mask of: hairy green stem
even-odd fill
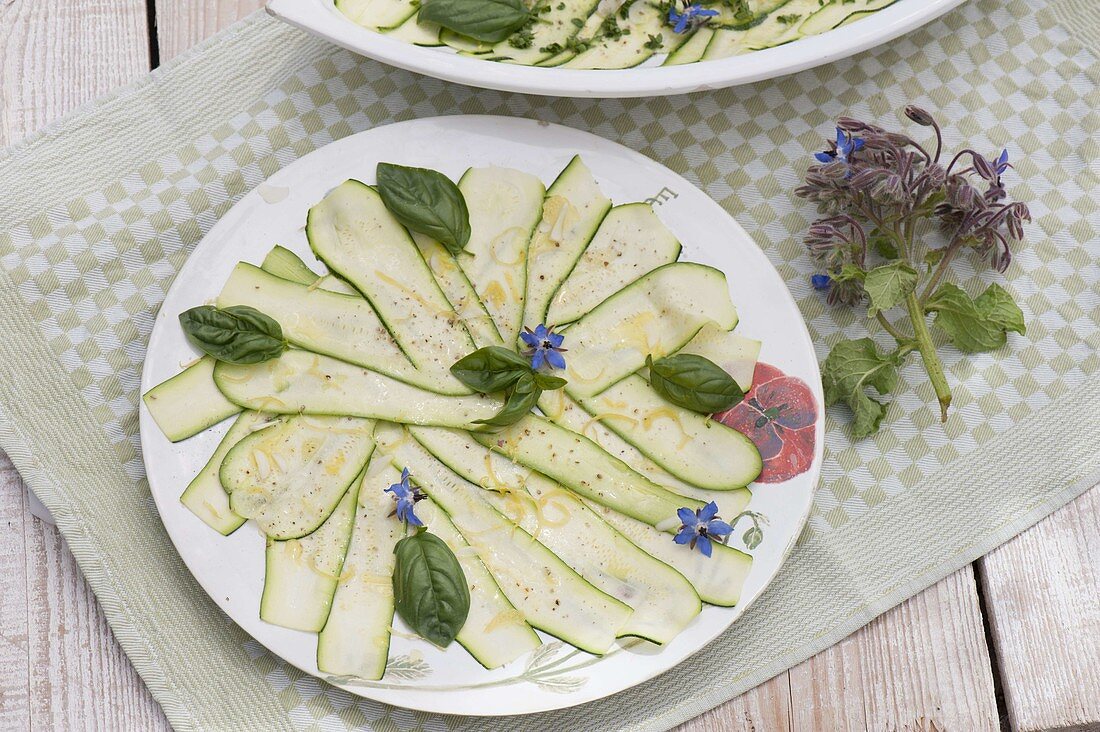
[[[915,293],[910,292],[905,299],[906,307],[914,329],[914,338],[927,372],[937,396],[941,410],[941,422],[946,422],[948,410],[952,396],[942,365],[931,339],[924,312]]]
[[[899,330],[891,324],[881,312],[876,312],[875,317],[883,328],[885,330],[901,345],[907,340],[906,336]]]
[[[932,294],[946,273],[949,266],[955,256],[961,247],[961,241],[956,239],[948,245],[940,262],[934,271],[925,288],[919,298],[919,303],[923,306]]]

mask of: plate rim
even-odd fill
[[[403,69],[446,81],[482,88],[547,96],[612,98],[658,96],[712,90],[776,78],[836,61],[886,43],[923,25],[957,7],[967,0],[901,0],[854,24],[740,56],[675,66],[641,67],[611,70],[584,70],[504,64],[443,52],[433,47],[421,47],[366,29],[341,16],[329,0],[268,0],[266,11],[286,23],[364,56]]]
[[[625,686],[571,702],[571,695],[560,695],[561,703],[543,704],[529,711],[495,710],[464,711],[445,706],[425,705],[407,705],[387,697],[384,689],[334,683],[287,658],[258,638],[231,615],[183,551],[166,516],[164,501],[172,501],[173,489],[157,490],[153,484],[160,481],[149,468],[148,459],[155,451],[150,440],[160,433],[143,400],[139,400],[139,426],[142,460],[158,515],[177,553],[195,580],[211,600],[253,641],[310,677],[370,700],[422,712],[472,717],[496,717],[535,714],[570,708],[597,701],[632,689],[678,667],[686,658],[657,669]],[[755,255],[777,276],[782,294],[778,293],[798,316],[798,338],[802,343],[814,378],[808,384],[816,402],[815,443],[813,462],[805,475],[810,482],[809,494],[805,505],[797,519],[797,530],[790,535],[785,546],[778,552],[779,560],[772,574],[753,596],[736,606],[737,614],[702,642],[701,648],[729,630],[763,594],[781,572],[805,529],[820,485],[824,454],[825,412],[819,365],[807,324],[791,292],[768,257],[758,246],[754,246]],[[332,144],[366,135],[383,128],[458,120],[500,125],[526,125],[557,128],[592,139],[597,144],[610,146],[636,164],[656,166],[679,185],[693,189],[709,202],[745,240],[755,245],[755,241],[733,216],[703,190],[663,164],[620,143],[581,129],[527,118],[498,115],[466,115],[462,114],[409,119],[372,127],[323,146],[282,167],[268,178],[277,176],[309,159],[313,154]],[[208,239],[215,240],[233,225],[232,212],[251,198],[260,196],[266,180],[250,190],[225,212],[194,247],[166,293],[150,336],[150,347],[163,329],[161,308],[186,284],[181,277],[192,256]],[[142,367],[140,394],[157,384],[151,375],[153,359],[146,357]]]

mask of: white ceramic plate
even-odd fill
[[[491,715],[528,713],[576,705],[626,689],[673,667],[730,626],[775,576],[807,519],[823,453],[820,378],[813,348],[797,307],[776,271],[742,228],[723,209],[687,181],[640,154],[586,132],[524,119],[481,116],[453,116],[403,122],[369,130],[330,144],[279,171],[230,210],[196,248],[169,291],[152,334],[143,373],[143,391],[173,375],[197,355],[177,324],[178,313],[215,298],[238,260],[260,263],[274,243],[285,245],[314,264],[303,230],[307,210],[331,189],[351,176],[371,183],[378,160],[434,168],[457,180],[468,167],[494,164],[522,168],[549,183],[575,153],[581,154],[608,196],[617,203],[656,198],[658,214],[683,243],[682,259],[710,264],[726,271],[740,318],[738,332],[764,341],[761,358],[809,384],[817,407],[816,446],[810,470],[788,481],[756,487],[750,507],[769,519],[740,603],[736,608],[707,607],[680,636],[663,648],[632,640],[599,659],[549,639],[544,649],[495,671],[486,671],[456,643],[444,652],[419,639],[395,635],[390,649],[392,672],[380,682],[341,686],[354,693],[394,705],[441,713]],[[232,619],[267,648],[308,673],[323,677],[315,665],[316,635],[284,629],[260,621],[258,611],[264,573],[264,539],[251,521],[229,537],[217,535],[179,503],[179,495],[215,449],[228,423],[174,445],[164,437],[143,405],[139,414],[143,452],[152,492],[164,524],[184,561],[207,593]],[[528,671],[558,661],[563,662],[532,680]],[[736,547],[749,524],[740,524],[734,534]]]
[[[894,39],[924,24],[962,3],[964,0],[902,0],[859,21],[842,28],[779,46],[725,59],[674,66],[643,66],[619,70],[583,70],[512,65],[462,56],[445,47],[419,47],[358,26],[337,11],[332,0],[269,0],[267,10],[282,20],[360,54],[394,66],[449,81],[491,89],[564,97],[637,97],[683,93],[721,88],[774,78],[841,59]]]

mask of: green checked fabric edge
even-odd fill
[[[665,729],[727,700],[845,637],[877,615],[1006,540],[1100,481],[1100,116],[1100,15],[1089,0],[972,0],[937,22],[870,53],[770,83],[683,97],[636,100],[546,99],[457,87],[365,61],[256,14],[138,83],[96,103],[0,155],[0,442],[56,519],[126,652],[177,729]],[[938,424],[926,384],[894,397],[884,430],[874,439],[851,445],[836,414],[827,419],[826,464],[810,525],[780,576],[741,621],[715,643],[704,671],[684,665],[629,691],[574,709],[522,718],[440,718],[359,699],[294,670],[247,637],[202,592],[174,552],[150,499],[137,440],[138,384],[145,346],[164,293],[193,247],[230,205],[276,170],[329,141],[390,121],[439,114],[474,113],[521,115],[584,128],[634,147],[691,179],[738,218],[774,262],[801,306],[821,356],[836,338],[862,334],[863,319],[826,306],[806,282],[812,270],[799,239],[811,214],[788,194],[834,117],[845,112],[892,123],[896,109],[911,100],[938,114],[952,143],[966,139],[982,150],[1009,145],[1018,166],[1010,194],[1031,204],[1036,219],[1006,278],[1027,316],[1028,332],[997,353],[964,358],[942,349],[958,407],[946,427]],[[989,279],[963,264],[960,283],[974,290]],[[910,362],[903,376],[918,384],[921,366]]]

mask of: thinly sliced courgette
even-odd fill
[[[189,484],[181,496],[180,502],[206,524],[223,535],[228,535],[245,523],[246,519],[234,513],[229,504],[229,498],[220,481],[219,474],[222,461],[231,448],[252,432],[254,428],[266,422],[272,421],[271,417],[252,411],[244,411],[239,415],[221,441],[212,456],[203,468]]]
[[[701,59],[715,31],[714,28],[704,26],[696,30],[671,52],[670,52],[662,64],[667,66],[680,65],[696,62]]]
[[[262,270],[277,277],[308,286],[342,294],[351,295],[361,297],[360,293],[347,283],[334,275],[318,275],[305,264],[303,260],[294,253],[284,247],[276,246],[269,253],[261,265]]]
[[[297,415],[271,427],[248,435],[229,450],[220,467],[219,478],[230,498],[230,506],[237,515],[255,519],[260,529],[269,537],[280,540],[299,538],[315,531],[328,517],[366,464],[374,448],[372,436],[374,425],[372,420],[348,417],[322,417]]]
[[[487,168],[472,168],[463,175],[458,185],[464,196],[470,213],[471,237],[465,248],[468,254],[458,258],[458,262],[494,321],[504,343],[514,343],[523,325],[528,246],[534,229],[541,217],[545,188],[538,178],[527,173],[507,168],[491,167]]]
[[[739,42],[742,48],[748,51],[776,47],[805,36],[801,29],[803,22],[822,7],[820,0],[789,0],[782,7],[781,11],[772,13],[757,24],[745,31]]]
[[[418,5],[408,0],[336,0],[335,7],[344,15],[357,24],[373,30],[383,30],[397,27],[417,11]]]
[[[530,415],[502,431],[491,435],[477,435],[476,440],[529,468],[548,476],[573,492],[657,527],[676,520],[677,510],[682,507],[698,508],[704,504],[676,494],[634,471],[626,464],[606,452],[590,439],[536,415]]]
[[[547,322],[557,325],[573,322],[594,308],[610,295],[659,267],[676,261],[682,247],[672,232],[667,229],[648,203],[632,203],[614,207],[606,216],[571,272],[553,296],[546,317]]]
[[[527,65],[534,65],[552,56],[568,46],[571,39],[577,36],[586,19],[595,9],[600,0],[548,0],[541,8],[531,25],[492,47],[493,55],[506,62]],[[520,34],[529,34],[530,38],[525,37],[522,43],[518,41]]]
[[[405,228],[386,209],[377,191],[359,181],[349,180],[337,187],[309,211],[306,230],[313,251],[333,271],[362,292],[414,366],[424,371],[443,373],[456,361],[474,350],[473,343]]]
[[[493,44],[480,41],[460,34],[447,28],[443,28],[440,34],[440,41],[446,45],[457,50],[460,54],[465,55],[479,56],[489,54],[492,50]]]
[[[533,650],[542,644],[541,639],[505,595],[478,555],[458,531],[445,511],[430,498],[416,504],[416,513],[432,533],[444,541],[455,554],[464,573],[470,592],[470,607],[467,619],[455,639],[479,662],[487,669],[497,668]]]
[[[388,454],[394,465],[409,468],[414,480],[450,518],[463,537],[475,549],[503,592],[531,626],[558,637],[583,650],[599,655],[609,649],[632,613],[629,606],[594,587],[544,546],[489,505],[481,495],[482,489],[457,475],[429,453],[403,429],[384,429],[380,426],[375,435],[380,450]]]
[[[710,19],[710,26],[716,28],[732,28],[744,30],[759,24],[768,16],[791,0],[747,0],[746,8],[737,3],[716,3],[710,6],[713,10],[717,10],[719,14]],[[826,3],[829,0],[818,0]]]
[[[389,515],[393,509],[393,498],[383,490],[401,478],[383,456],[371,459],[362,481],[351,538],[327,620],[318,637],[317,664],[320,671],[336,675],[335,681],[377,680],[383,676],[387,661],[394,610],[392,575],[395,562],[394,546],[406,534],[404,525]]]
[[[674,493],[703,503],[714,501],[719,507],[721,516],[730,517],[738,515],[750,492],[746,489],[715,491],[698,488],[670,474],[617,434],[606,427],[601,420],[585,410],[573,399],[559,390],[542,394],[539,403],[540,409],[555,423],[590,439],[607,452],[650,480]]]
[[[143,395],[143,399],[150,414],[160,429],[171,442],[178,442],[202,431],[241,411],[239,406],[226,399],[214,384],[212,377],[216,362],[212,357],[204,356],[182,372],[154,387]]]
[[[558,323],[547,319],[547,309],[554,293],[572,270],[611,207],[611,202],[600,190],[598,184],[579,156],[575,156],[547,190],[541,219],[529,248],[527,264],[527,289],[522,323],[532,328],[541,323]]]
[[[760,454],[754,443],[741,433],[708,417],[667,402],[640,375],[631,375],[615,383],[596,396],[577,398],[581,405],[605,425],[671,474],[692,485],[713,490],[730,490],[746,486],[759,475],[762,465]]]
[[[280,323],[284,335],[290,343],[306,350],[356,364],[416,386],[442,394],[467,394],[471,392],[446,370],[436,369],[419,370],[410,363],[368,302],[358,295],[343,295],[281,279],[243,262],[236,266],[217,300],[219,307],[238,305],[251,306]]]
[[[761,342],[718,327],[713,324],[707,324],[678,352],[703,356],[716,364],[729,374],[746,393],[751,388],[756,364],[761,346]]]
[[[499,345],[503,343],[492,317],[481,301],[468,278],[452,254],[440,243],[422,234],[412,232],[413,239],[436,280],[478,347],[489,345]]]
[[[647,0],[635,0],[629,7],[623,19],[622,13],[617,15],[619,32],[605,33],[593,40],[589,47],[562,65],[563,68],[591,69],[623,69],[637,66],[670,46],[675,38],[666,22],[666,12],[662,7]]]
[[[414,45],[426,47],[437,47],[443,45],[440,39],[440,26],[427,22],[423,23],[419,22],[417,14],[413,14],[400,25],[395,28],[386,31],[386,35]]]
[[[620,379],[642,368],[648,355],[658,358],[680,350],[708,321],[731,330],[737,323],[736,310],[731,302],[725,276],[720,270],[694,263],[676,262],[658,268],[617,292],[581,318],[566,331],[568,392],[578,397],[595,395]]]
[[[594,586],[633,608],[633,612],[620,634],[642,637],[659,644],[670,641],[700,612],[700,603],[692,586],[678,572],[639,549],[608,525],[576,496],[553,481],[481,446],[466,433],[435,428],[410,428],[414,438],[440,461],[463,478],[484,488],[482,496],[502,514],[548,548]]]
[[[480,395],[448,396],[428,391],[343,361],[301,350],[288,350],[277,358],[263,363],[245,366],[221,363],[214,370],[214,380],[226,397],[243,407],[276,414],[304,414],[352,416],[381,419],[404,423],[467,428],[475,428],[473,420],[489,418],[499,410],[501,402],[498,398]]]
[[[742,43],[748,31],[737,29],[716,28],[702,56],[701,61],[714,60],[735,56],[745,53],[749,50]]]
[[[282,627],[311,632],[319,632],[325,625],[339,580],[355,521],[358,494],[362,477],[361,473],[343,496],[329,517],[312,533],[301,538],[283,541],[267,538],[264,587],[260,603],[260,619]]]
[[[707,557],[685,545],[676,544],[668,533],[662,532],[647,524],[586,499],[586,504],[607,522],[641,549],[675,569],[691,583],[702,600],[707,603],[722,606],[732,606],[739,603],[743,586],[752,564],[752,557],[740,551],[721,544],[713,544],[712,557]],[[748,491],[736,492],[743,501],[741,508],[748,503]],[[721,514],[724,519],[731,519],[737,514]]]
[[[811,35],[823,33],[851,22],[868,14],[892,5],[897,0],[833,0],[808,16],[798,30],[803,35]]]

